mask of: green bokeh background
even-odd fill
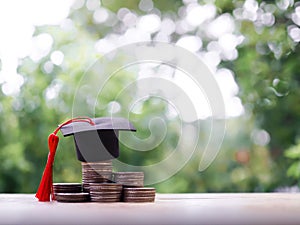
[[[288,34],[288,25],[294,25],[291,16],[298,4],[291,4],[284,10],[278,6],[280,1],[258,1],[258,8],[264,10],[267,5],[272,6],[275,23],[271,26],[260,26],[249,20],[236,20],[236,27],[234,33],[243,35],[246,39],[238,48],[238,58],[234,60],[223,60],[217,68],[228,68],[234,72],[236,81],[239,86],[239,94],[246,112],[239,117],[227,118],[226,123],[226,133],[220,152],[215,160],[207,170],[199,173],[198,168],[202,150],[201,141],[208,138],[209,130],[208,121],[202,120],[188,123],[183,122],[182,126],[193,126],[199,121],[203,128],[199,134],[199,147],[189,162],[177,173],[169,179],[154,185],[158,192],[272,192],[281,187],[299,185],[300,169],[300,93],[300,76],[299,71],[300,51],[298,42],[292,40]],[[0,90],[0,192],[17,192],[32,193],[36,191],[47,159],[47,137],[57,125],[72,116],[73,97],[79,81],[87,68],[99,55],[95,50],[94,45],[98,39],[114,32],[114,27],[102,24],[98,24],[93,21],[93,12],[83,4],[79,9],[72,8],[68,17],[74,24],[74,30],[64,30],[59,26],[44,26],[36,27],[34,36],[44,33],[50,34],[55,39],[50,53],[37,62],[32,61],[29,57],[20,60],[18,70],[25,80],[17,96],[7,96]],[[178,130],[179,118],[168,118],[166,103],[149,97],[143,104],[140,114],[130,114],[132,121],[138,130],[137,136],[143,138],[149,135],[148,122],[158,115],[166,121],[168,132],[162,145],[146,153],[137,153],[121,145],[121,160],[136,165],[148,165],[164,158],[177,143],[179,134]],[[81,182],[81,166],[75,155],[73,139],[61,137],[54,166],[54,182]],[[121,88],[138,77],[130,71],[122,71],[116,79],[112,79],[107,90],[107,94],[101,100],[101,104],[96,110],[96,116],[105,116],[109,114],[109,104]],[[155,1],[153,3],[161,18],[169,17],[176,21],[181,20],[178,11],[186,4],[179,0]],[[102,0],[101,6],[116,14],[120,8],[127,8],[139,16],[151,13],[143,11],[139,8],[140,0],[122,1],[115,1]],[[215,0],[217,1],[198,1],[199,5],[208,4],[215,4],[218,16],[225,13],[232,15],[235,10],[243,6],[244,1]],[[55,49],[64,53],[64,61],[62,66],[55,66],[49,74],[45,71],[44,66],[50,59],[50,55]],[[260,130],[266,130],[271,138],[269,144],[262,147],[253,140],[253,133]],[[45,92],[56,85],[60,86],[56,98],[47,101]],[[188,34],[201,36],[205,48],[212,39],[192,29]],[[126,107],[132,96],[128,94],[120,97],[119,102],[122,107]],[[270,42],[280,48],[280,54],[276,54],[270,47]],[[182,35],[174,33],[171,37],[171,42],[176,42]],[[126,113],[121,110],[119,116]],[[154,134],[159,131],[154,127]],[[243,155],[247,160],[243,161]]]

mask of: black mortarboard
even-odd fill
[[[92,162],[106,160],[116,158],[119,156],[119,145],[118,134],[120,130],[137,131],[134,127],[128,120],[124,118],[112,117],[101,117],[92,119],[95,125],[91,125],[90,123],[82,122],[75,122],[62,126],[60,129],[62,133],[65,137],[67,136],[74,135],[74,139],[76,148],[77,157],[79,161],[86,162]]]

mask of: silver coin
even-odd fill
[[[55,196],[57,201],[66,202],[79,202],[88,201],[89,199],[89,193],[57,193]]]

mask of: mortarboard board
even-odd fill
[[[84,162],[89,162],[106,160],[119,157],[119,142],[118,137],[119,131],[123,130],[132,131],[137,131],[134,127],[127,119],[118,117],[102,117],[98,118],[91,119],[94,123],[94,125],[84,122],[74,122],[60,127],[61,132],[65,137],[73,134],[75,143],[77,156],[78,160]]]

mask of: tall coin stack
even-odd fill
[[[83,190],[89,192],[90,184],[99,183],[107,183],[111,182],[112,178],[112,168],[113,168],[112,164],[112,160],[106,160],[108,161],[90,162],[82,162],[82,178]]]

